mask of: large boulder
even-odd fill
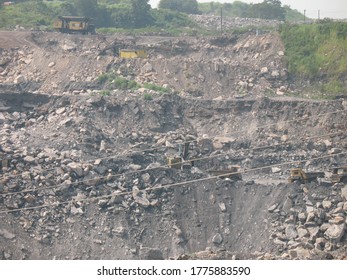
[[[334,242],[339,242],[343,236],[345,232],[346,224],[333,224],[329,226],[329,227],[325,232],[325,236],[329,239]]]

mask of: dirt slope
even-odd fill
[[[205,98],[228,98],[238,95],[258,96],[267,90],[275,92],[281,88],[282,93],[288,89],[286,69],[283,64],[283,47],[277,34],[264,34],[255,37],[254,33],[217,38],[190,37],[182,38],[134,37],[69,35],[56,33],[41,33],[1,32],[0,37],[7,42],[2,48],[1,54],[3,58],[0,62],[0,78],[3,90],[12,84],[21,90],[38,90],[42,92],[54,92],[61,93],[65,91],[72,92],[76,90],[100,89],[100,85],[95,82],[102,73],[111,72],[131,80],[135,80],[141,84],[152,83],[162,86],[166,85],[184,95],[196,97],[201,96]],[[149,59],[125,60],[118,58],[118,51],[123,48],[135,49],[143,48],[149,52]]]

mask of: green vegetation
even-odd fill
[[[120,76],[118,76],[112,72],[107,72],[109,73],[104,73],[100,75],[96,78],[97,83],[102,87],[107,89],[101,92],[102,95],[109,95],[110,93],[109,89],[124,89],[122,90],[131,89],[137,89],[141,87],[158,92],[163,93],[167,93],[171,92],[171,90],[167,88],[152,84],[147,83],[143,85],[142,86],[135,81],[134,80],[130,80]]]
[[[220,10],[222,7],[224,16],[241,17],[256,17],[276,19],[283,19],[284,14],[293,19],[302,19],[302,15],[286,6],[281,7],[281,2],[277,0],[266,0],[262,3],[256,4],[248,4],[238,1],[223,4],[215,2],[205,3],[199,3],[195,0],[160,0],[159,9],[152,9],[149,4],[149,0],[32,0],[17,0],[15,5],[5,6],[1,6],[0,13],[0,28],[12,28],[17,25],[29,28],[38,27],[46,29],[51,29],[54,20],[57,16],[62,15],[70,16],[75,15],[92,17],[95,25],[99,32],[105,32],[109,33],[122,32],[135,34],[146,33],[163,33],[167,34],[178,35],[183,33],[187,35],[195,35],[199,34],[206,35],[211,33],[200,27],[189,18],[187,14],[211,14],[220,15]]]
[[[139,84],[135,83],[137,82],[133,80],[129,80],[125,78],[121,77],[116,77],[111,83],[112,86],[113,84],[115,88],[120,89],[134,89],[139,88]]]
[[[170,92],[171,91],[167,88],[162,87],[154,84],[144,84],[143,87],[147,89],[159,92],[166,93]]]
[[[293,77],[304,80],[310,80],[314,85],[319,87],[322,92],[332,95],[347,93],[346,86],[344,84],[347,74],[347,23],[337,22],[331,22],[326,20],[312,25],[283,25],[280,30],[280,33],[285,46],[289,74]]]
[[[92,17],[96,28],[102,28],[106,31],[130,31],[138,29],[137,33],[146,32],[159,32],[163,30],[179,34],[176,29],[184,27],[195,27],[194,23],[189,19],[187,15],[176,11],[152,9],[147,0],[70,0],[60,1],[54,0],[50,1],[36,0],[37,1],[16,1],[16,5],[6,6],[7,7],[0,6],[0,28],[12,28],[17,25],[29,28],[29,27],[44,26],[51,28],[55,18],[60,15],[75,15]]]
[[[154,99],[153,98],[152,95],[151,95],[147,93],[146,92],[143,96],[144,100],[150,101]]]
[[[110,90],[103,90],[99,93],[103,96],[109,96],[110,94]]]
[[[304,15],[298,11],[296,10],[291,9],[290,6],[286,5],[284,5],[283,8],[284,8],[285,16],[285,21],[289,22],[302,21],[304,20]]]
[[[97,80],[99,84],[104,84],[108,79],[109,81],[109,74],[104,73],[100,75],[97,77]]]
[[[98,84],[106,87],[109,89],[135,89],[141,87],[135,81],[131,80],[118,76],[113,73],[104,73],[100,75],[99,75],[96,80],[97,80]]]
[[[30,1],[4,7],[0,11],[0,27],[8,27],[6,28],[17,26],[15,25],[20,25],[24,27],[34,27],[42,25],[46,26],[51,24],[52,20],[52,11],[48,7],[48,6],[43,3],[39,1]]]
[[[198,8],[198,4],[197,0],[160,0],[159,4],[159,8],[162,9],[168,9],[173,11],[177,11],[188,14],[199,14],[200,12]]]
[[[265,0],[261,3],[253,4],[249,4],[239,1],[235,1],[232,3],[221,3],[215,2],[203,3],[199,3],[199,10],[204,14],[216,15],[220,15],[222,9],[224,17],[225,16],[233,17],[250,18],[275,19],[280,20],[294,20],[303,18],[299,12],[291,10],[289,6],[282,6],[281,2],[277,0]]]

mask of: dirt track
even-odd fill
[[[20,31],[16,32],[12,31],[0,31],[0,48],[6,49],[13,48],[20,48],[26,45],[30,45],[32,46],[33,44],[30,39],[31,35],[31,32],[27,31]]]

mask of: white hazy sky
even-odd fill
[[[281,0],[283,5],[289,5],[293,9],[299,10],[302,14],[305,9],[306,11],[306,15],[311,18],[318,18],[318,10],[320,10],[320,17],[321,19],[326,17],[331,18],[337,18],[335,19],[342,18],[347,19],[347,0]],[[263,0],[239,0],[246,3],[259,3],[263,2]],[[155,8],[158,4],[160,0],[150,0],[150,4]],[[235,1],[231,0],[214,0],[214,2],[227,3],[231,3]],[[198,2],[212,2],[212,0],[198,0]]]

